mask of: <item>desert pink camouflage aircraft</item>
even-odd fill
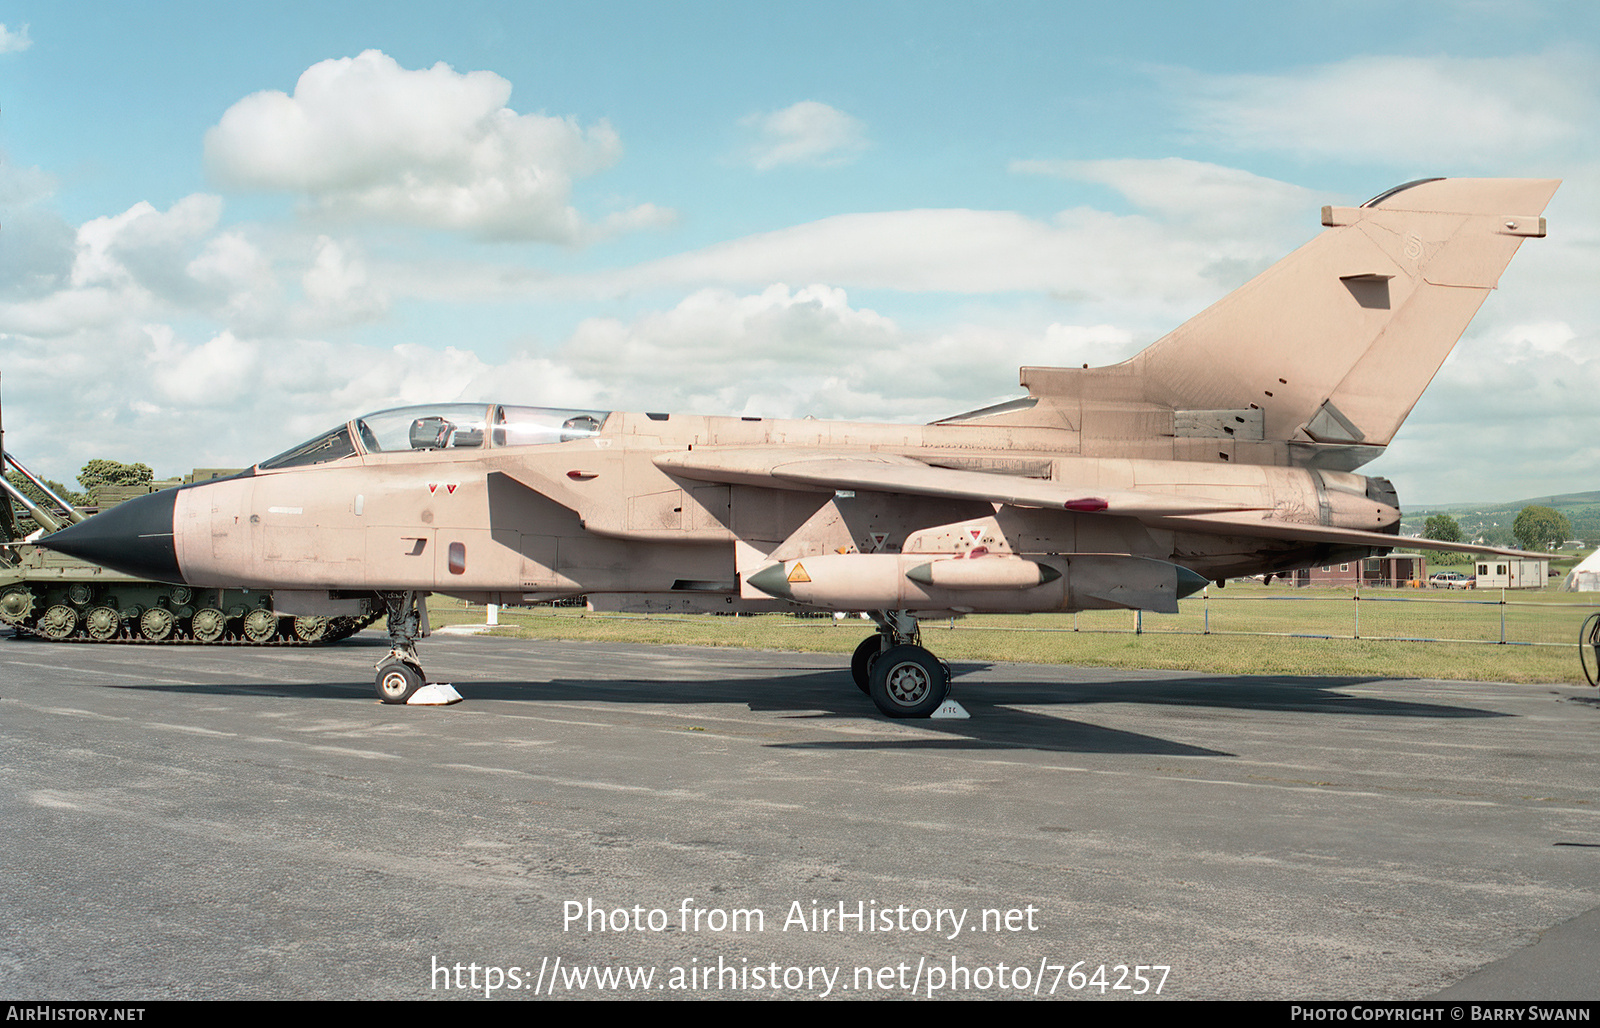
[[[414,645],[428,631],[423,597],[434,591],[485,603],[521,604],[583,594],[595,611],[776,611],[800,606],[869,613],[878,626],[850,661],[855,681],[888,717],[928,716],[948,694],[950,670],[919,643],[918,618],[955,614],[1127,608],[1169,612],[1204,584],[1386,553],[1396,542],[1400,512],[1390,482],[1352,473],[1383,451],[1525,238],[1545,236],[1543,212],[1559,181],[1437,179],[1406,183],[1356,208],[1323,208],[1324,233],[1125,363],[1102,368],[1022,368],[1026,397],[921,426],[552,409],[481,402],[392,409],[356,418],[233,477],[149,495],[50,536],[43,544],[142,577],[195,586],[269,588],[281,613],[337,615],[385,603],[392,648],[376,670],[382,700],[401,703],[426,681]],[[1407,539],[1410,547],[1505,552]]]

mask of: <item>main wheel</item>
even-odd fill
[[[84,628],[86,635],[98,641],[107,641],[115,637],[121,630],[121,617],[114,608],[102,605],[91,608],[86,614]]]
[[[292,625],[292,631],[295,638],[301,642],[310,643],[321,641],[330,634],[331,624],[330,619],[319,617],[301,616],[293,618]]]
[[[246,613],[241,624],[241,635],[251,643],[261,644],[270,640],[277,634],[279,625],[278,617],[269,610],[257,609]]]
[[[923,647],[911,645],[898,645],[886,650],[873,665],[870,675],[870,696],[881,712],[892,718],[921,718],[930,716],[944,700],[948,692],[949,678],[942,663]]]
[[[62,604],[55,604],[46,609],[40,616],[37,622],[37,629],[40,635],[53,641],[61,641],[70,637],[78,625],[78,615],[72,607]]]
[[[882,652],[882,638],[875,634],[862,641],[855,650],[851,659],[850,668],[853,679],[860,690],[865,694],[870,695],[870,676],[872,668]]]
[[[195,612],[190,619],[190,631],[196,640],[203,643],[216,643],[225,636],[227,625],[227,615],[215,608],[204,608]]]
[[[379,669],[375,678],[375,683],[378,695],[382,702],[388,704],[404,704],[424,683],[421,670],[412,665],[397,661],[386,664]]]
[[[171,636],[176,626],[176,617],[169,609],[153,607],[143,613],[139,620],[140,635],[147,640],[155,642],[164,640]]]

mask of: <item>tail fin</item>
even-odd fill
[[[1128,438],[1128,415],[1138,410],[1146,423],[1153,408],[1173,411],[1175,436],[1209,435],[1219,422],[1231,421],[1235,440],[1276,443],[1293,463],[1359,465],[1388,444],[1525,238],[1545,235],[1543,212],[1560,180],[1432,179],[1399,186],[1356,208],[1323,208],[1324,233],[1123,364],[1097,369],[1023,368],[1022,381],[1032,395],[1071,419],[1078,408],[1086,454],[1092,447],[1097,417],[1111,427],[1119,412],[1124,428],[1111,434]]]

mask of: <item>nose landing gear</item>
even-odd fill
[[[428,634],[425,600],[426,593],[408,591],[380,593],[386,605],[386,627],[390,636],[391,649],[376,665],[375,686],[379,699],[385,704],[405,704],[427,681],[415,649],[416,640]]]

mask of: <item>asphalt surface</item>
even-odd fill
[[[1585,688],[1340,677],[1226,677],[1049,666],[957,664],[957,693],[972,720],[892,722],[880,717],[835,656],[434,636],[421,647],[431,679],[455,683],[466,702],[444,709],[377,704],[370,670],[385,644],[371,633],[329,648],[278,650],[0,642],[0,997],[15,999],[373,998],[1024,996],[1209,999],[1600,998],[1594,959],[1600,924],[1600,707]]]

